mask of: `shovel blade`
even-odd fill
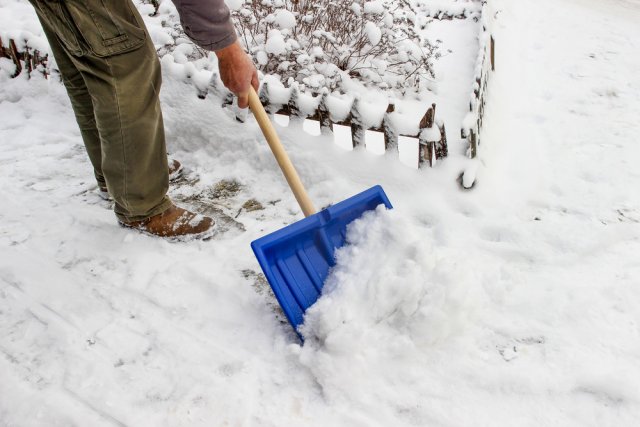
[[[345,244],[347,225],[369,210],[373,210],[382,203],[390,210],[392,206],[381,186],[375,186],[367,190],[308,217],[252,242],[252,249],[277,299],[289,321],[296,331],[303,322],[304,314],[307,308],[314,304],[321,294],[322,288],[331,268],[335,263],[335,250]]]

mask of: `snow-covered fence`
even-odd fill
[[[416,123],[411,123],[411,119],[398,112],[394,103],[387,101],[385,105],[378,103],[374,105],[358,96],[339,98],[325,90],[318,94],[310,94],[300,91],[298,84],[288,89],[281,86],[264,83],[260,92],[261,99],[267,110],[276,116],[297,117],[304,119],[305,130],[312,134],[320,134],[323,128],[330,131],[336,144],[352,148],[376,146],[387,152],[399,152],[399,143],[417,147],[418,166],[427,165],[434,166],[437,160],[446,157],[448,153],[445,124],[436,118],[436,105],[432,104]],[[46,76],[51,72],[48,68],[48,55],[43,55],[27,43],[17,43],[12,39],[4,40],[0,38],[0,58],[4,58],[2,66],[13,78],[23,72],[31,73],[34,69],[42,72]],[[210,91],[223,100],[222,104],[232,104],[233,96],[222,86],[217,73],[205,70],[197,70],[191,63],[181,64],[176,63],[171,55],[167,55],[161,60],[170,73],[191,82],[196,88],[199,98],[205,98]]]
[[[479,37],[480,47],[475,70],[475,78],[469,106],[469,112],[464,120],[461,133],[463,138],[467,139],[469,143],[469,149],[468,154],[471,158],[475,158],[480,144],[480,135],[483,123],[484,112],[490,77],[491,73],[495,70],[495,40],[491,33],[491,28],[495,15],[490,7],[489,2],[484,2],[482,10],[482,21],[481,32]]]
[[[303,127],[312,134],[320,134],[323,129],[331,132],[335,143],[346,148],[355,148],[361,146],[383,147],[382,151],[399,153],[399,143],[417,147],[418,165],[435,165],[436,161],[449,155],[444,123],[436,118],[436,104],[432,104],[417,123],[411,123],[411,118],[397,112],[395,104],[391,102],[384,104],[377,103],[374,107],[359,97],[339,97],[326,91],[312,95],[300,92],[296,86],[286,88],[266,82],[261,87],[260,98],[267,111],[274,115],[277,121],[279,116],[287,121],[292,117],[298,117],[304,120]]]
[[[319,93],[311,94],[301,91],[296,83],[290,88],[285,88],[280,84],[264,83],[259,94],[266,109],[276,117],[303,118],[304,129],[313,135],[319,135],[324,129],[332,133],[335,143],[346,148],[374,147],[371,151],[400,153],[400,143],[406,147],[416,147],[416,152],[410,157],[418,159],[418,167],[425,165],[434,166],[437,160],[448,156],[446,132],[444,123],[436,118],[436,104],[432,104],[419,119],[415,119],[415,113],[408,117],[397,110],[393,101],[379,102],[366,101],[362,95],[339,97],[325,89]],[[14,78],[23,72],[30,74],[36,69],[47,77],[49,73],[48,55],[43,55],[27,42],[17,43],[12,39],[0,39],[0,67]],[[199,70],[189,62],[184,64],[176,63],[172,55],[168,54],[162,58],[163,65],[169,73],[193,84],[199,97],[204,99],[209,92],[222,99],[222,105],[233,103],[233,96],[222,85],[216,73],[205,69]]]
[[[8,73],[13,77],[17,76],[24,70],[29,74],[34,70],[38,70],[47,76],[47,68],[48,54],[43,55],[39,50],[32,47],[27,43],[18,43],[13,39],[4,39],[0,36],[0,68],[4,69],[5,65],[9,63],[8,58],[13,64],[13,69]],[[1,64],[2,61],[6,64]]]

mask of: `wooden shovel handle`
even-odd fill
[[[317,212],[302,183],[275,130],[255,90],[251,86],[249,94],[249,106],[253,113],[281,169],[305,216],[307,217]]]

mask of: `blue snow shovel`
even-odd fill
[[[249,105],[278,163],[306,218],[296,222],[252,242],[251,246],[264,273],[277,299],[289,321],[296,331],[303,322],[304,313],[321,295],[322,287],[331,267],[335,265],[334,253],[336,249],[342,247],[345,243],[347,225],[367,211],[372,210],[382,203],[389,209],[393,207],[381,187],[375,186],[350,198],[317,212],[278,137],[255,91],[251,89],[249,96]]]

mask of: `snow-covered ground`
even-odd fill
[[[640,220],[638,118],[640,114],[640,25],[639,0],[497,0],[497,69],[492,78],[475,190],[462,192],[455,181],[462,168],[475,166],[455,155],[434,169],[412,170],[393,157],[337,149],[329,136],[308,137],[299,121],[279,130],[316,204],[322,207],[381,183],[396,209],[371,215],[355,224],[330,285],[332,292],[311,311],[303,347],[278,312],[249,247],[250,241],[302,217],[253,121],[240,125],[213,97],[197,100],[192,89],[168,75],[162,93],[170,149],[190,170],[170,191],[176,200],[224,219],[230,230],[214,241],[174,244],[119,228],[109,206],[99,198],[63,86],[47,80],[0,79],[0,426],[635,426],[640,418]]]

